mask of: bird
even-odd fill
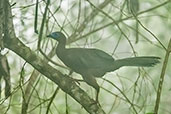
[[[56,50],[56,53],[59,59],[68,67],[74,72],[80,74],[85,82],[96,90],[96,101],[98,101],[98,96],[100,91],[100,87],[97,82],[96,79],[96,77],[102,77],[108,72],[112,72],[124,66],[128,66],[145,67],[152,67],[160,62],[160,57],[152,56],[146,56],[134,57],[119,59],[115,60],[112,56],[105,52],[99,49],[91,48],[66,48],[66,37],[62,32],[58,31],[57,32],[53,32],[48,35],[47,36],[57,41],[58,43]]]

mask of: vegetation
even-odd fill
[[[98,1],[82,0],[38,0],[34,1],[22,0],[0,0],[0,88],[0,114],[61,114],[85,114],[89,113],[94,114],[171,114],[170,106],[171,102],[170,96],[171,92],[171,81],[170,74],[171,64],[169,56],[171,49],[171,39],[170,35],[171,27],[171,0],[140,0],[102,0]],[[82,79],[80,75],[75,73],[69,76],[70,69],[65,66],[57,57],[55,53],[56,43],[55,41],[46,37],[50,33],[55,31],[60,31],[67,36],[67,47],[96,48],[102,50],[111,55],[116,59],[120,59],[128,57],[141,56],[157,56],[161,58],[161,63],[153,67],[147,68],[125,67],[107,74],[102,78],[97,78],[98,85],[100,86],[99,103],[95,102],[95,90],[83,81],[75,81],[74,79]]]

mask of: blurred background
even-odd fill
[[[133,114],[135,113],[131,105],[131,102],[133,104],[139,114],[153,114],[156,98],[159,80],[166,51],[163,47],[167,48],[169,43],[171,28],[171,2],[164,0],[101,0],[97,1],[81,0],[50,0],[47,12],[41,45],[42,51],[53,61],[63,66],[64,65],[53,52],[57,44],[54,40],[46,38],[46,35],[55,31],[62,31],[67,37],[67,47],[97,48],[104,51],[113,56],[113,58],[118,59],[136,56],[157,56],[161,58],[161,63],[153,67],[147,68],[125,67],[113,72],[105,74],[104,79],[97,79],[98,83],[101,87],[100,92],[99,101],[102,107],[107,114]],[[87,114],[83,107],[72,98],[64,93],[57,85],[39,73],[29,64],[20,57],[11,51],[4,49],[1,54],[6,54],[10,68],[11,82],[11,94],[9,98],[5,100],[5,81],[1,80],[0,114],[17,114],[21,113],[36,114]],[[40,28],[42,24],[43,16],[48,0],[12,0],[10,1],[13,17],[13,21],[17,37],[27,46],[41,57],[45,57],[37,51],[38,37],[40,32]],[[171,63],[169,58],[162,91],[159,112],[161,114],[171,114],[170,105],[171,107]],[[80,87],[88,93],[90,97],[95,98],[95,90],[84,82],[80,82]],[[69,74],[68,70],[50,62],[48,63],[64,74]],[[73,73],[72,77],[76,79],[82,79],[79,74]],[[25,109],[22,104],[27,100],[27,110],[21,111]],[[108,80],[114,84],[113,85],[104,80]],[[117,89],[114,85],[118,87]]]

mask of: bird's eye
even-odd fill
[[[58,33],[56,33],[56,37],[60,37],[60,34]]]
[[[53,33],[52,36],[56,38],[60,37],[59,36],[59,34],[57,33]]]

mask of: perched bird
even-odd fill
[[[67,66],[73,71],[81,75],[82,76],[84,81],[91,86],[96,89],[97,92],[96,97],[96,101],[98,101],[98,96],[100,88],[96,81],[95,77],[101,77],[105,75],[105,73],[114,71],[120,68],[120,67],[127,66],[147,67],[151,67],[155,65],[160,62],[159,60],[160,58],[159,57],[149,56],[135,57],[120,59],[116,60],[110,55],[103,51],[98,49],[88,48],[66,48],[66,39],[65,35],[61,32],[54,32],[46,36],[54,39],[59,42],[58,43],[56,50],[56,53],[59,59]]]

